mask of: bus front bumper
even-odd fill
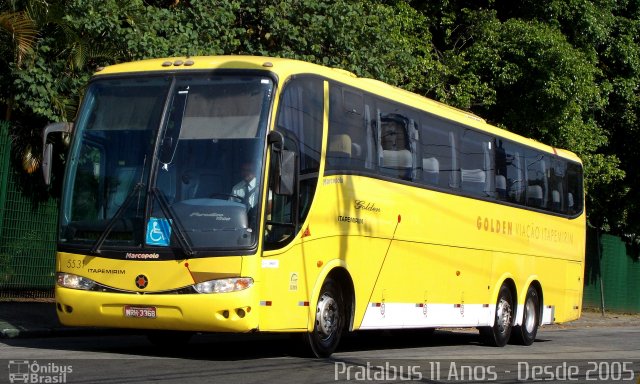
[[[109,293],[71,289],[55,286],[57,312],[60,322],[67,326],[82,326],[164,330],[219,332],[246,332],[258,329],[258,308],[253,299],[256,286],[241,291],[215,294],[163,294],[143,295],[120,293]]]

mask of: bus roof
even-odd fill
[[[332,68],[298,60],[281,58],[257,56],[208,56],[178,57],[150,59],[113,65],[99,69],[94,77],[119,74],[134,73],[171,72],[219,69],[242,69],[265,70],[277,74],[279,78],[284,79],[293,74],[313,74],[332,79],[371,93],[395,100],[402,100],[406,105],[485,132],[494,135],[530,146],[574,161],[581,162],[577,155],[567,150],[558,149],[489,124],[482,118],[472,113],[459,109],[374,79],[359,77],[348,71],[337,68]]]

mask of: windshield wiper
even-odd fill
[[[169,223],[175,230],[176,239],[180,248],[186,256],[190,257],[195,255],[196,253],[192,248],[187,238],[184,228],[167,201],[163,193],[157,187],[151,188],[151,193],[156,197],[162,211],[166,218],[170,219]]]
[[[118,220],[122,214],[128,207],[134,199],[137,192],[141,191],[144,187],[144,183],[140,182],[135,185],[135,186],[127,196],[123,203],[114,214],[112,218],[109,221],[105,229],[100,236],[93,245],[90,251],[93,254],[99,254],[100,248],[103,244],[106,239],[115,226]]]

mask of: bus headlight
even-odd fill
[[[92,290],[96,283],[93,280],[80,276],[68,273],[57,273],[57,284],[63,287],[67,288],[85,290]]]
[[[222,293],[238,291],[246,289],[250,287],[253,283],[253,278],[230,278],[228,279],[211,280],[198,283],[193,286],[196,291],[200,293]]]

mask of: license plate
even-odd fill
[[[124,306],[124,316],[131,318],[157,318],[157,312],[156,307],[144,307],[128,306]]]

